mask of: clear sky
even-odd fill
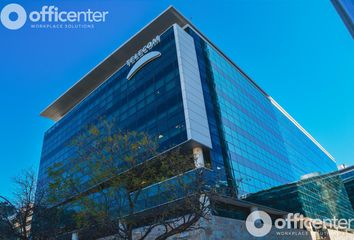
[[[71,1],[39,1],[1,0],[0,9],[7,4],[15,2],[20,4],[28,11],[38,10],[44,5],[54,5],[64,10],[84,10],[88,8],[96,10],[109,11],[106,23],[96,24],[94,29],[51,30],[47,29],[33,29],[25,25],[21,30],[11,31],[0,25],[0,101],[1,105],[0,122],[0,195],[11,195],[11,179],[25,168],[31,167],[38,168],[44,131],[54,123],[50,120],[42,118],[38,114],[54,100],[109,54],[170,5],[173,5],[187,17],[206,35],[282,106],[336,158],[338,163],[354,164],[354,42],[329,0],[259,0],[207,1],[191,0],[168,1],[164,0],[136,1],[99,0]]]

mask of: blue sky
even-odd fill
[[[38,10],[44,5],[54,5],[64,10],[84,10],[88,8],[96,10],[109,11],[107,22],[95,25],[95,29],[52,30],[48,29],[32,29],[27,25],[16,31],[11,31],[0,25],[0,100],[1,104],[0,125],[0,195],[11,195],[11,178],[21,173],[21,169],[32,167],[38,169],[43,135],[53,122],[38,115],[42,110],[109,54],[170,5],[173,5],[187,17],[206,35],[279,103],[335,157],[338,163],[354,164],[354,42],[329,0],[271,0],[165,1],[119,1],[115,0],[79,1],[18,1],[0,1],[0,10],[7,4],[15,2],[20,4],[28,11]]]

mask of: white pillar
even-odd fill
[[[201,147],[196,147],[192,149],[194,150],[193,151],[195,166],[196,168],[205,167],[205,163],[204,160],[203,152]]]
[[[201,207],[208,208],[210,206],[210,202],[208,196],[205,194],[201,194],[199,198],[199,201],[201,205]]]
[[[251,210],[250,208],[251,212],[258,211],[258,207],[254,206],[251,206]]]
[[[252,206],[250,210],[251,210],[251,214],[253,214],[252,222],[253,221],[255,225],[255,226],[259,227],[261,226],[257,226],[261,224],[260,220],[261,218],[261,217],[258,211],[260,210],[257,207],[253,206]]]
[[[258,207],[254,206],[252,206],[250,210],[251,210],[251,213],[258,211],[259,211]],[[254,219],[260,219],[260,217],[259,213],[255,215],[256,218]]]
[[[79,240],[79,237],[77,232],[73,232],[75,233],[72,233],[72,240]]]

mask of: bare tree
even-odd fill
[[[115,128],[114,122],[105,122],[99,126],[89,126],[79,135],[75,137],[71,146],[75,148],[76,154],[71,160],[69,165],[57,164],[51,167],[49,174],[51,181],[49,185],[51,200],[54,205],[78,209],[75,217],[81,236],[88,234],[86,238],[94,239],[103,236],[112,235],[119,239],[133,239],[134,228],[140,230],[140,234],[134,236],[135,239],[144,240],[156,228],[162,229],[157,239],[165,239],[176,234],[198,228],[197,223],[202,218],[207,218],[210,211],[210,204],[207,197],[212,191],[205,189],[204,177],[202,169],[195,170],[194,157],[180,148],[162,154],[158,153],[157,141],[146,134],[139,132],[121,131]]]
[[[14,206],[5,198],[1,196],[0,197],[1,200],[0,205],[0,233],[1,231],[0,239],[3,240],[8,240],[15,239],[17,238],[17,234],[14,230],[13,225],[11,219],[15,214],[16,210]]]
[[[49,208],[47,200],[47,196],[42,189],[37,189],[37,183],[36,174],[33,169],[29,169],[21,172],[21,173],[18,177],[14,178],[14,188],[13,197],[10,199],[0,195],[0,211],[1,227],[4,232],[0,235],[0,239],[6,233],[3,239],[17,239],[26,240],[30,239],[34,240],[51,239],[61,232],[65,231],[65,229],[59,229],[60,225],[56,223],[62,222],[66,215],[66,222],[69,218],[67,213],[59,208]]]
[[[17,239],[26,240],[30,238],[30,226],[32,218],[33,213],[36,190],[36,176],[33,170],[31,169],[22,172],[20,176],[15,178],[14,181],[15,188],[13,200],[12,201],[7,198],[3,196],[0,196],[2,203],[3,208],[0,214],[3,221],[5,221],[11,234],[17,238]]]

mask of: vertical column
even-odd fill
[[[209,148],[212,148],[212,146],[204,98],[197,57],[195,46],[193,38],[180,27],[176,24],[174,24],[174,30],[176,42],[177,57],[178,61],[182,96],[186,126],[187,136],[188,140],[193,140]]]
[[[194,157],[195,165],[196,168],[205,167],[205,163],[202,149],[201,147],[197,147],[193,148],[193,153]]]
[[[259,213],[259,211],[258,207],[252,206],[250,210],[251,210],[251,213],[253,213],[253,220],[255,220],[254,224],[259,226],[257,227],[260,227],[261,223],[260,221],[261,217]]]
[[[79,237],[77,232],[73,232],[75,233],[72,233],[72,240],[79,240]]]

